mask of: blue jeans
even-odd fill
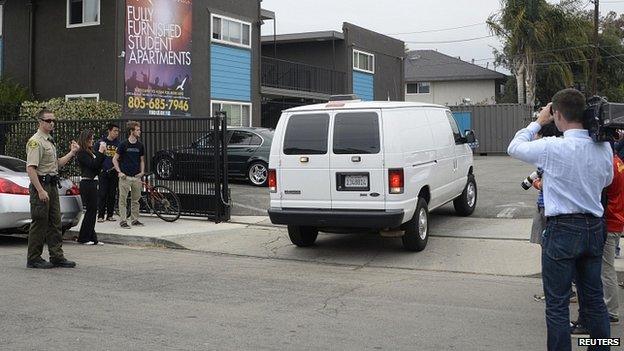
[[[569,301],[572,281],[575,277],[580,302],[586,325],[592,338],[610,338],[610,329],[608,313],[603,298],[603,290],[601,278],[602,257],[606,234],[605,226],[603,218],[589,217],[582,215],[569,215],[564,217],[550,217],[542,239],[542,274],[546,305],[547,345],[549,351],[567,351],[571,350]],[[588,350],[610,350],[606,347],[589,347]]]

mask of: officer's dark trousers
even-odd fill
[[[118,184],[118,175],[115,171],[108,172],[101,172],[99,176],[99,187],[98,218],[105,218],[105,214],[107,218],[112,217],[114,213],[114,209],[117,192]]]
[[[83,204],[86,209],[79,232],[78,242],[83,243],[90,241],[97,243],[97,237],[94,226],[95,227],[98,205],[98,180],[80,180],[80,193]]]
[[[62,247],[62,235],[60,206],[58,188],[56,184],[42,184],[43,188],[48,193],[49,199],[48,203],[40,200],[36,189],[32,184],[29,186],[30,196],[30,207],[32,220],[29,231],[28,242],[28,261],[32,261],[41,257],[44,243],[47,243],[50,257],[51,260],[60,260],[64,258]]]

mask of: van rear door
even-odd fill
[[[327,209],[331,208],[331,203],[329,165],[329,144],[328,140],[330,119],[329,113],[302,113],[289,116],[285,129],[280,157],[278,186],[280,190],[282,208],[308,208]]]
[[[332,209],[362,209],[381,210],[385,209],[386,183],[387,176],[384,167],[384,154],[382,148],[383,143],[382,136],[381,110],[359,110],[353,111],[336,112],[333,118],[330,157],[330,170]]]

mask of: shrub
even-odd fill
[[[7,78],[0,78],[0,121],[7,121],[16,120],[19,118],[20,106],[23,102],[29,99],[29,93],[27,89]]]
[[[81,99],[66,101],[62,98],[55,98],[50,100],[41,102],[37,101],[27,101],[22,104],[20,115],[20,120],[35,120],[38,112],[45,107],[53,112],[58,120],[106,120],[119,119],[121,115],[121,105],[116,103],[102,100],[98,101],[90,99]]]

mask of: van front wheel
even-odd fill
[[[291,242],[295,245],[299,247],[307,247],[312,246],[317,238],[318,234],[318,229],[314,227],[300,226],[288,225],[288,232]]]
[[[454,200],[453,203],[457,214],[461,216],[467,216],[471,215],[474,211],[476,207],[477,199],[477,187],[475,179],[473,174],[469,174],[467,183],[461,195]]]
[[[419,198],[414,216],[410,221],[406,223],[405,232],[402,238],[402,241],[405,249],[412,251],[421,251],[426,247],[428,240],[428,207],[426,202],[423,198]]]

